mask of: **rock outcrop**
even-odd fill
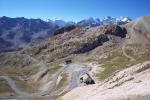
[[[47,52],[52,53],[55,55],[50,55],[51,60],[48,61],[52,61],[52,59],[62,58],[67,56],[71,54],[79,54],[88,52],[98,47],[98,46],[102,46],[102,45],[110,40],[118,41],[118,39],[120,39],[125,38],[126,34],[126,29],[121,27],[117,25],[107,25],[102,27],[91,29],[86,29],[78,27],[72,26],[59,29],[61,30],[56,31],[56,33],[60,33],[55,36],[51,37],[47,40],[43,42],[39,45],[33,47],[27,48],[24,49],[23,52],[24,53],[30,54],[34,56],[35,55],[40,55]],[[111,34],[111,39],[110,37]],[[118,38],[115,38],[116,37]]]

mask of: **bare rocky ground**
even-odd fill
[[[150,98],[150,83],[149,79],[150,73],[150,61],[148,61],[146,62],[137,64],[121,71],[117,73],[113,76],[105,80],[104,82],[89,86],[82,86],[72,90],[71,92],[62,97],[62,100],[100,100],[98,99],[107,100],[149,100]]]

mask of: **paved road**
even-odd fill
[[[70,90],[71,90],[76,87],[80,84],[80,79],[79,81],[80,77],[81,76],[87,73],[92,69],[91,66],[82,64],[78,64],[74,63],[69,65],[68,64],[68,69],[67,69],[70,74],[70,77],[68,86],[67,91]]]

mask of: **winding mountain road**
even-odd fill
[[[73,63],[71,64],[65,65],[60,68],[52,77],[52,78],[51,82],[52,81],[48,88],[44,91],[35,93],[29,93],[22,91],[16,86],[15,81],[10,78],[7,76],[0,76],[0,80],[4,80],[11,88],[18,96],[18,97],[25,98],[32,97],[30,98],[35,97],[43,97],[48,95],[46,94],[50,94],[53,90],[57,82],[57,80],[59,76],[60,74],[61,76],[61,73],[65,71],[69,73],[70,76],[68,77],[70,77],[69,80],[70,81],[67,88],[64,89],[66,90],[70,90],[78,86],[79,82],[79,77],[84,74],[90,71],[91,69],[91,67],[86,65]]]
[[[7,76],[0,76],[0,80],[4,80],[16,94],[22,97],[31,97],[42,96],[47,94],[50,93],[54,86],[60,73],[66,68],[64,67],[62,67],[53,77],[53,78],[52,82],[53,80],[52,84],[49,85],[51,85],[50,88],[46,88],[48,89],[42,92],[36,93],[29,93],[21,91],[16,85],[14,80],[13,80]]]

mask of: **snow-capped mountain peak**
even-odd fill
[[[59,28],[72,25],[76,25],[87,28],[94,27],[102,25],[113,24],[119,24],[120,25],[125,24],[131,21],[132,20],[128,17],[125,17],[123,16],[115,18],[116,17],[107,16],[102,19],[98,18],[94,18],[90,17],[91,18],[84,19],[76,23],[71,21],[57,20],[59,19],[52,21],[54,20],[46,19],[48,20],[43,20],[45,21],[52,24],[57,25]]]
[[[103,19],[95,18],[96,19],[92,18],[85,19],[77,23],[77,25],[88,28],[102,25],[113,24],[117,24],[122,25],[120,24],[125,24],[131,21],[131,19],[127,17],[120,17],[116,18],[114,17],[109,16],[105,17]]]
[[[131,21],[131,19],[127,17],[120,17],[118,18],[120,21],[127,22]]]

